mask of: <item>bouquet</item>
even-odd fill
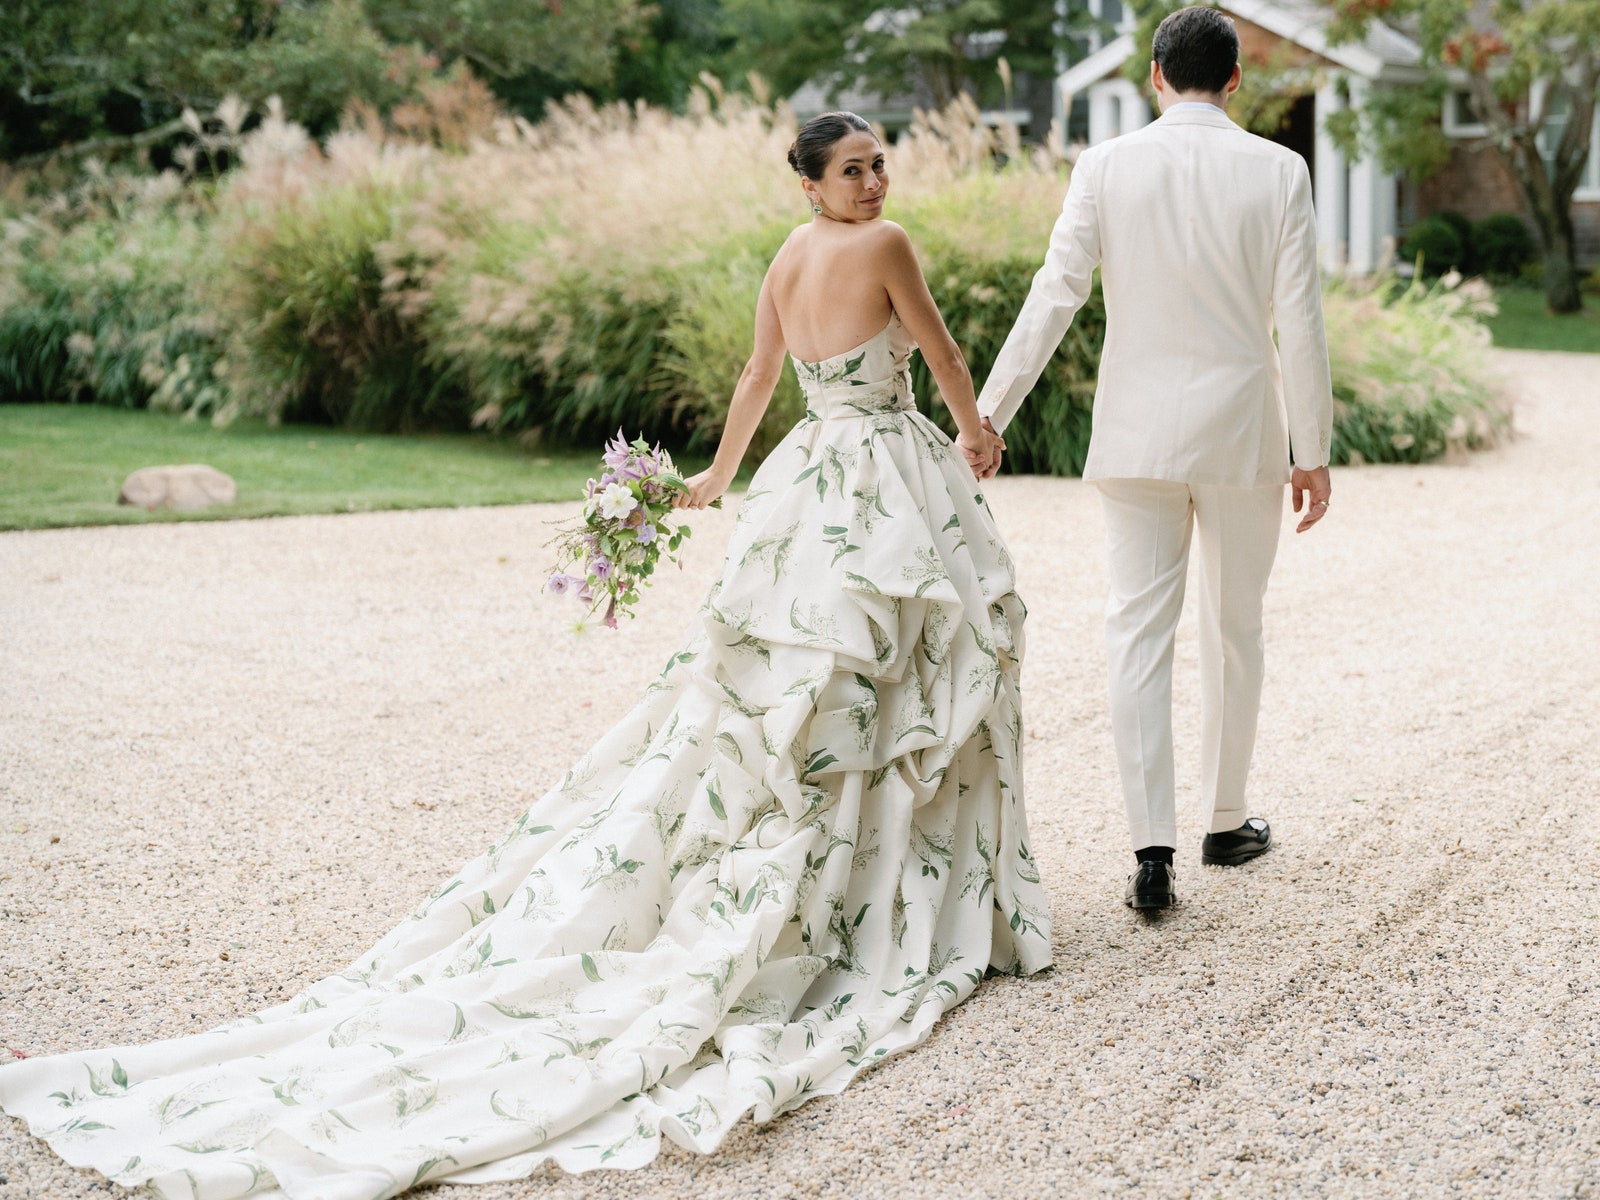
[[[604,625],[617,629],[619,615],[629,615],[663,555],[672,563],[690,528],[670,522],[674,499],[688,488],[667,452],[640,439],[629,443],[619,429],[617,437],[606,445],[600,478],[587,481],[587,501],[581,518],[560,525],[553,541],[561,560],[546,586],[555,595],[571,595],[588,606],[591,615],[604,607]]]

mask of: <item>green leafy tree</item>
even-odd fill
[[[273,93],[281,96],[289,114],[318,133],[332,127],[347,104],[359,100],[383,112],[415,93],[430,72],[463,63],[484,78],[504,81],[542,65],[560,64],[560,76],[574,85],[602,85],[611,80],[620,48],[645,30],[648,13],[639,0],[408,0],[404,5],[375,0],[6,0],[6,20],[0,28],[0,157],[15,160],[61,153],[109,153],[156,144],[180,132],[184,108],[210,112],[230,92],[258,105]]]
[[[561,63],[561,74],[582,84],[610,79],[619,39],[643,33],[648,15],[639,0],[408,0],[403,5],[367,0],[365,8],[375,28],[393,43],[417,43],[446,59],[464,58],[480,75],[497,79],[511,79],[540,64]]]
[[[1440,102],[1452,79],[1465,81],[1474,115],[1488,129],[1488,142],[1506,164],[1534,218],[1544,256],[1547,306],[1555,313],[1581,312],[1582,304],[1571,205],[1587,165],[1600,71],[1600,0],[1327,0],[1337,11],[1331,37],[1358,38],[1372,20],[1382,19],[1416,37],[1434,77],[1429,88],[1406,97],[1391,89],[1376,89],[1372,102],[1336,129],[1351,150],[1360,144],[1377,152],[1385,168],[1424,175],[1438,169],[1449,152],[1437,124]]]
[[[983,98],[993,86],[999,58],[1004,57],[1012,70],[1053,72],[1055,43],[1053,27],[1056,17],[1053,6],[1032,0],[926,0],[922,3],[883,10],[879,18],[862,20],[851,41],[859,60],[858,79],[873,85],[907,87],[919,80],[930,92],[935,106],[942,107],[966,91]]]
[[[768,78],[776,94],[787,95],[811,79],[837,87],[857,86],[889,94],[925,87],[938,107],[967,92],[984,102],[998,100],[1005,85],[996,67],[1003,57],[1011,70],[1053,74],[1056,43],[1054,5],[1036,0],[919,0],[882,6],[850,0],[721,0],[718,20],[728,49],[722,60],[726,77],[736,79],[751,69]]]

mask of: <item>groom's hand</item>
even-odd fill
[[[1293,468],[1291,478],[1292,506],[1296,513],[1301,511],[1303,502],[1309,499],[1305,514],[1297,526],[1296,533],[1304,533],[1326,515],[1331,499],[1331,485],[1329,467],[1323,466],[1309,472],[1298,468]]]
[[[982,477],[987,478],[993,477],[998,471],[1001,464],[1003,453],[1006,447],[1004,441],[995,430],[989,417],[983,417],[982,422],[984,430],[993,436],[994,442],[992,449],[992,455],[985,472]]]
[[[998,467],[1005,443],[993,430],[988,421],[984,419],[983,426],[971,440],[964,434],[958,434],[955,443],[976,479],[986,479],[993,476]]]

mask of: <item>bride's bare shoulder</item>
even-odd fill
[[[880,219],[870,223],[870,244],[876,252],[890,256],[901,256],[914,253],[912,242],[904,228],[892,221],[885,219]]]

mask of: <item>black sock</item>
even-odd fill
[[[1174,861],[1174,848],[1163,846],[1149,846],[1135,851],[1136,861],[1142,863],[1149,861],[1159,861],[1171,866]]]

